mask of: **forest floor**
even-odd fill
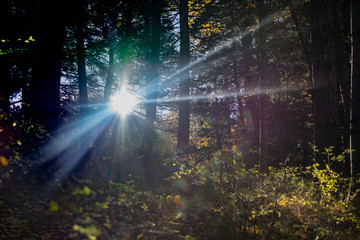
[[[22,178],[6,184],[0,190],[0,227],[1,231],[0,235],[0,239],[50,239],[79,239],[77,238],[73,238],[68,234],[72,231],[73,223],[73,217],[71,213],[66,214],[66,212],[61,213],[64,218],[59,218],[59,215],[54,213],[49,210],[49,203],[53,194],[57,191],[53,189],[44,186],[44,183],[34,181],[28,178]]]

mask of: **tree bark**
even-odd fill
[[[88,98],[87,85],[86,69],[85,52],[85,48],[84,43],[85,37],[84,26],[85,16],[83,5],[83,1],[79,1],[78,4],[79,15],[77,21],[76,33],[77,53],[78,74],[79,88],[79,96],[80,112],[82,116],[85,116],[87,111]]]
[[[150,48],[149,65],[149,75],[147,76],[146,83],[145,122],[143,139],[142,144],[142,151],[144,164],[147,172],[147,176],[150,181],[152,178],[155,174],[156,169],[153,168],[154,164],[153,153],[154,144],[156,140],[155,126],[157,101],[158,93],[158,87],[160,75],[159,67],[160,63],[160,47],[161,25],[161,18],[162,0],[152,0],[151,13],[149,18],[150,22],[149,26],[151,30]]]
[[[349,148],[350,132],[350,75],[349,54],[346,49],[346,45],[345,43],[347,38],[345,34],[342,13],[341,9],[343,5],[341,0],[336,1],[337,8],[335,8],[333,26],[334,24],[334,31],[335,35],[334,38],[335,44],[336,72],[338,80],[340,84],[340,90],[343,116],[344,120],[342,124],[343,133],[343,145],[344,149]]]
[[[10,94],[9,67],[9,54],[2,54],[0,57],[0,77],[1,81],[0,96],[0,109],[6,112],[10,110],[9,98]],[[3,52],[7,48],[7,44],[6,40],[10,40],[8,25],[10,21],[11,23],[9,9],[7,0],[0,0],[0,38],[6,42],[0,41],[0,48]]]
[[[246,95],[244,96],[246,108],[244,110],[244,127],[246,131],[247,138],[249,142],[249,148],[254,149],[258,149],[259,145],[259,111],[257,98],[255,94],[255,90],[257,86],[257,83],[253,72],[249,71],[253,64],[251,49],[252,41],[253,39],[251,34],[250,34],[241,39],[243,56],[244,76],[245,80],[244,83],[245,91]]]
[[[356,149],[353,155],[352,161],[353,177],[360,172],[360,112],[360,51],[360,1],[356,0],[351,0],[351,21],[352,43],[352,84],[351,88],[352,94],[352,117],[351,121],[352,143],[352,149]]]
[[[59,124],[60,108],[60,90],[59,90],[61,74],[61,67],[62,49],[65,37],[65,15],[64,17],[65,8],[64,3],[57,1],[44,1],[46,0],[40,2],[40,19],[39,34],[36,40],[38,50],[34,66],[30,87],[30,106],[31,114],[37,119],[41,121],[50,132],[55,130]]]
[[[114,49],[111,45],[108,53],[109,55],[109,59],[108,72],[105,84],[104,93],[104,102],[107,103],[110,101],[111,93],[111,88],[113,87],[114,83],[114,70],[115,56]]]
[[[312,32],[313,72],[313,92],[314,112],[315,134],[315,144],[321,152],[326,148],[333,146],[336,154],[340,153],[341,147],[341,135],[340,110],[339,104],[340,102],[340,93],[339,89],[340,83],[336,71],[335,36],[333,22],[334,24],[335,9],[340,6],[336,6],[336,0],[312,0]]]
[[[259,69],[258,67],[259,77],[259,116],[260,114],[259,121],[259,170],[262,172],[266,172],[268,167],[267,168],[268,163],[267,148],[267,126],[266,114],[268,106],[268,96],[266,92],[266,65],[267,61],[266,52],[266,38],[264,28],[260,27],[258,31],[259,61],[258,60]],[[264,20],[265,15],[265,11],[264,0],[258,0],[258,16],[260,22]]]
[[[179,8],[180,16],[180,69],[181,72],[179,76],[180,94],[181,99],[179,103],[179,121],[178,132],[177,149],[182,150],[189,145],[190,121],[190,102],[189,98],[190,82],[189,69],[181,70],[185,68],[190,62],[190,43],[189,36],[188,13],[188,0],[180,0],[180,10]]]

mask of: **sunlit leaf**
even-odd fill
[[[83,234],[85,234],[88,238],[88,239],[92,240],[96,240],[97,238],[97,236],[99,236],[101,232],[100,231],[95,225],[92,225],[88,227],[83,227],[76,224],[76,225],[73,226],[73,230],[78,231]]]
[[[8,161],[7,160],[4,156],[0,156],[0,162],[2,166],[7,166],[8,165]]]
[[[50,204],[50,209],[49,207],[50,212],[57,212],[59,210],[59,206],[57,202],[53,201],[51,201]]]
[[[91,191],[89,187],[85,186],[83,189],[83,194],[86,195],[90,195],[91,193]]]
[[[175,205],[178,205],[180,201],[180,197],[181,199],[180,195],[175,195],[173,201]]]
[[[76,188],[72,191],[72,195],[90,195],[91,193],[91,189],[89,187],[85,186],[83,189],[77,188]]]
[[[96,206],[101,207],[99,208],[107,209],[108,208],[108,204],[106,203],[104,203],[96,202]]]

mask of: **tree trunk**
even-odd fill
[[[55,130],[59,124],[60,108],[60,89],[59,91],[61,72],[61,67],[62,47],[64,42],[65,34],[64,14],[65,10],[64,2],[56,1],[44,1],[46,0],[40,2],[40,19],[39,34],[36,40],[38,51],[33,69],[32,80],[31,78],[29,97],[30,95],[30,106],[31,114],[37,119],[41,121],[50,132]]]
[[[162,0],[153,0],[152,2],[150,17],[150,22],[149,26],[151,30],[150,50],[149,63],[149,74],[146,80],[146,97],[145,108],[146,114],[145,119],[144,134],[142,144],[142,150],[144,165],[148,180],[153,180],[152,177],[156,175],[154,166],[153,151],[154,144],[156,140],[155,126],[157,101],[158,93],[158,87],[160,75],[159,69],[160,59],[160,46],[161,24],[161,16]]]
[[[104,102],[107,103],[109,102],[111,95],[111,90],[114,83],[114,70],[115,56],[114,49],[111,45],[108,53],[109,55],[109,61],[107,78],[105,83],[104,94]]]
[[[6,112],[10,111],[9,98],[10,94],[9,88],[10,90],[9,73],[9,54],[2,54],[0,57],[0,77],[1,81],[0,96],[0,109]],[[10,40],[8,25],[11,20],[9,19],[10,17],[9,9],[7,0],[0,0],[0,38],[4,40]],[[7,47],[7,42],[2,42],[1,40],[0,44],[0,48],[3,52]]]
[[[247,138],[249,142],[249,149],[258,149],[259,145],[258,139],[259,133],[259,114],[258,103],[257,98],[255,94],[255,90],[257,86],[257,83],[254,74],[249,70],[253,65],[252,55],[251,50],[252,41],[253,39],[251,34],[250,34],[241,39],[243,56],[244,75],[245,79],[244,84],[245,92],[245,96],[244,96],[246,108],[244,110],[244,127],[246,131]]]
[[[83,6],[83,1],[79,1],[78,6],[79,13],[76,31],[77,54],[78,71],[79,87],[79,96],[80,112],[82,116],[85,116],[87,111],[88,98],[87,85],[86,68],[85,57],[85,53],[84,38],[85,40],[84,26],[85,16]]]
[[[353,176],[360,173],[360,114],[360,1],[356,0],[351,0],[351,21],[352,43],[352,84],[351,88],[352,94],[352,123],[351,127],[352,137],[352,148],[356,150],[353,154],[352,162]]]
[[[180,98],[182,99],[179,103],[179,121],[178,134],[177,149],[181,150],[185,148],[189,145],[189,139],[190,117],[190,102],[189,98],[190,82],[189,70],[187,69],[182,71],[181,72],[179,77],[180,87]],[[188,0],[180,0],[180,10],[179,8],[180,16],[180,70],[186,67],[190,62],[190,45],[189,36],[188,13]]]
[[[266,38],[264,28],[260,27],[258,31],[259,60],[258,64],[259,66],[258,70],[259,74],[259,116],[260,114],[259,121],[259,170],[262,172],[266,172],[268,163],[267,148],[267,126],[266,114],[268,106],[268,96],[266,92],[266,65],[267,61],[266,52]],[[264,0],[258,0],[258,16],[260,22],[264,20],[265,15],[265,11]]]
[[[336,71],[335,36],[333,24],[334,20],[336,6],[336,0],[312,0],[312,37],[313,67],[313,92],[314,112],[315,134],[315,144],[321,152],[326,148],[333,146],[336,155],[341,152],[341,135],[340,110],[339,104],[340,102],[340,93],[339,89],[340,83]]]

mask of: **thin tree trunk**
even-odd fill
[[[252,40],[252,36],[250,34],[241,39],[243,56],[244,74],[245,81],[244,82],[244,86],[246,95],[244,97],[246,108],[244,111],[244,127],[246,130],[247,138],[249,142],[249,147],[252,149],[258,149],[259,145],[258,139],[259,133],[259,112],[257,100],[255,95],[255,91],[257,83],[254,74],[250,70],[250,68],[253,64],[251,49]]]
[[[243,97],[240,93],[242,87],[241,86],[240,79],[238,75],[238,64],[235,58],[233,61],[233,78],[235,85],[236,91],[238,95],[236,98],[238,106],[239,120],[240,126],[245,129],[245,119],[244,114]]]
[[[77,51],[78,76],[79,80],[79,97],[80,109],[81,115],[85,116],[87,111],[88,98],[87,85],[86,69],[85,56],[85,50],[84,41],[85,37],[84,28],[84,21],[85,19],[83,5],[82,6],[83,1],[79,1],[79,6],[78,7],[79,11],[78,14],[79,14],[76,31]]]
[[[114,49],[111,45],[108,53],[109,55],[109,61],[107,78],[105,83],[104,94],[104,102],[107,103],[109,102],[111,94],[111,90],[113,86],[114,82],[114,70],[115,56]]]
[[[268,96],[266,93],[266,49],[266,38],[264,28],[260,27],[258,32],[259,48],[259,93],[259,116],[260,114],[259,121],[259,170],[262,172],[266,172],[268,163],[267,160],[267,130],[266,126],[267,124],[266,117],[266,113],[268,106]],[[265,15],[265,11],[264,0],[258,0],[258,13],[259,21],[263,21]]]
[[[181,150],[185,148],[189,145],[190,113],[190,102],[189,98],[190,82],[189,70],[183,70],[179,76],[180,88],[180,98],[182,99],[179,103],[179,119],[178,134],[177,149]],[[180,16],[180,69],[184,68],[189,64],[190,60],[190,43],[189,36],[188,13],[188,0],[180,0],[180,10],[179,8]]]

